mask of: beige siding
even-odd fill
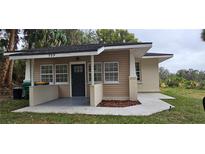
[[[70,88],[68,84],[66,85],[65,83],[64,85],[60,85],[58,86],[59,90],[59,97],[69,97],[70,95],[69,90],[70,92]]]
[[[114,61],[119,62],[119,84],[104,84],[103,87],[103,93],[104,97],[129,97],[129,52],[127,51],[114,51],[112,52],[105,52],[100,55],[95,57],[95,61],[99,61],[104,62]],[[104,80],[104,75],[103,78]]]
[[[141,72],[141,76],[142,80],[141,83],[138,83],[138,92],[157,92],[161,91],[159,89],[159,77],[158,64],[158,60],[156,59],[141,59],[140,62]]]
[[[114,62],[119,62],[119,84],[103,84],[103,96],[106,97],[129,97],[129,52],[127,51],[114,51],[110,52],[105,52],[97,56],[95,56],[95,62],[111,62],[116,61]],[[70,72],[69,67],[70,62],[76,62],[76,57],[71,57],[73,58],[67,58],[39,59],[35,60],[34,67],[34,81],[40,81],[40,65],[47,64],[68,64],[68,69],[69,75],[68,75],[70,78]],[[59,96],[62,97],[69,97],[70,95],[70,87],[69,83],[64,85],[59,85]],[[87,65],[90,61],[90,56],[86,56],[88,57],[79,57],[78,61],[86,61],[86,72],[88,72]],[[87,94],[88,97],[89,95],[89,83],[88,85],[86,80]],[[88,79],[88,73],[87,74],[86,79]],[[104,79],[104,75],[102,78]]]

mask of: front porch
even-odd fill
[[[78,97],[58,99],[34,106],[22,108],[15,111],[13,112],[27,112],[46,113],[53,113],[74,114],[79,114],[100,115],[110,115],[131,116],[148,116],[161,111],[168,110],[175,107],[161,100],[162,99],[173,99],[175,98],[159,93],[139,93],[138,95],[138,99],[141,103],[141,105],[138,105],[126,107],[97,107],[89,106],[89,101],[87,98],[83,97]]]
[[[116,53],[112,52],[108,55],[113,55],[113,57],[104,54],[100,56],[93,56],[95,55],[87,56],[71,57],[60,59],[62,58],[44,59],[37,59],[27,60],[26,67],[26,80],[31,81],[31,84],[29,92],[29,105],[34,106],[64,97],[73,97],[80,96],[89,97],[89,105],[94,107],[98,105],[103,99],[128,100],[137,101],[137,81],[135,69],[135,59],[136,55],[133,54],[138,51],[127,50],[129,51],[120,51],[117,56]],[[35,82],[39,81],[47,81],[50,85],[41,85],[35,86]]]

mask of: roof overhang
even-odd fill
[[[23,52],[22,52],[4,53],[5,56],[9,56],[9,58],[13,60],[24,59],[34,59],[49,58],[53,58],[68,57],[85,56],[99,55],[100,54],[103,52],[109,51],[113,50],[114,51],[126,49],[135,50],[135,51],[143,56],[152,46],[152,44],[140,44],[138,45],[133,45],[109,46],[99,48],[97,51],[82,52],[60,53],[49,53],[43,54],[45,53],[39,54],[28,54],[22,55]],[[142,50],[137,50],[140,49]],[[142,51],[144,52],[141,52]]]
[[[10,59],[15,60],[26,59],[24,60],[29,59],[35,59],[50,58],[54,58],[69,57],[85,56],[98,55],[97,51],[92,51],[90,52],[83,52],[67,53],[56,53],[44,54],[28,55],[11,55],[13,54],[8,55]]]
[[[159,64],[160,63],[164,61],[173,57],[173,56],[171,53],[170,55],[156,56],[144,56],[141,58],[146,59],[158,59]]]

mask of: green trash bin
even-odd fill
[[[29,81],[24,81],[22,86],[23,88],[23,97],[26,99],[30,98],[29,97],[29,87],[31,86],[31,82]]]

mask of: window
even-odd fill
[[[41,75],[39,76],[41,76],[41,80],[42,82],[46,82],[53,83],[53,65],[41,65],[40,67],[40,71]]]
[[[68,81],[68,71],[67,64],[59,64],[55,65],[56,70],[55,68],[56,83],[67,83]]]
[[[74,66],[74,72],[77,73],[82,73],[83,71],[83,66]]]
[[[94,80],[95,82],[99,82],[102,81],[102,63],[98,62],[94,63]],[[89,63],[88,66],[88,81],[91,82],[91,63]]]
[[[105,62],[104,65],[104,79],[105,83],[118,83],[119,81],[119,66],[118,62]]]
[[[136,70],[136,74],[138,82],[139,81],[141,80],[141,75],[140,64],[141,63],[137,62],[135,64]]]

